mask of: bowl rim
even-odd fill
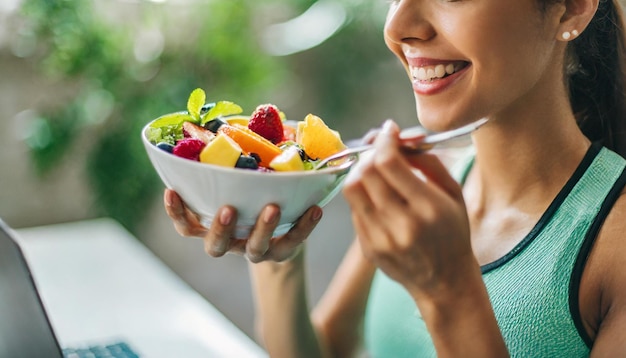
[[[291,176],[295,177],[310,176],[318,176],[342,173],[348,170],[351,166],[347,166],[330,167],[317,170],[291,171],[263,171],[222,166],[194,161],[189,159],[179,157],[158,148],[150,141],[148,139],[146,135],[148,129],[153,122],[164,116],[177,113],[186,113],[186,111],[177,111],[157,117],[144,125],[141,131],[141,137],[144,145],[151,148],[156,153],[160,153],[157,155],[166,155],[173,160],[183,162],[198,168],[210,168],[219,171],[230,173],[240,173],[253,176],[259,175],[266,176],[270,175],[287,177]],[[236,116],[240,117],[241,115]]]

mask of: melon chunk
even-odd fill
[[[234,167],[242,151],[241,147],[232,139],[228,136],[219,132],[205,147],[200,154],[200,162],[228,167]]]
[[[291,146],[286,149],[279,155],[274,158],[270,163],[269,167],[277,171],[300,171],[305,170],[303,162],[301,158],[300,153],[297,147]]]

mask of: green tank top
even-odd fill
[[[597,145],[592,145],[572,176],[528,235],[512,250],[503,257],[481,268],[483,276],[497,320],[507,346],[512,357],[585,357],[589,355],[592,342],[584,331],[578,305],[578,289],[587,256],[599,229],[626,182],[626,161],[618,155]],[[406,357],[437,357],[426,327],[414,302],[403,287],[379,271],[375,276],[366,311],[365,324],[365,342],[368,356],[397,358]],[[464,174],[459,178],[462,183],[472,163],[465,165]],[[480,329],[480,322],[476,322],[476,329]]]

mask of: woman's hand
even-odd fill
[[[471,248],[469,224],[461,188],[438,159],[429,153],[409,156],[402,153],[399,137],[399,129],[395,123],[387,121],[374,141],[375,149],[362,157],[345,180],[343,192],[351,208],[353,222],[365,256],[371,260],[389,276],[403,285],[414,297],[425,294],[432,297],[450,288],[457,289],[468,272],[477,272],[466,268],[477,267]]]
[[[164,203],[167,214],[171,218],[178,233],[183,236],[203,238],[205,250],[209,256],[220,257],[227,253],[235,253],[246,257],[252,262],[273,261],[280,262],[292,258],[299,252],[301,245],[310,234],[322,217],[322,211],[320,207],[314,206],[308,209],[300,218],[287,234],[280,237],[272,237],[273,232],[278,224],[280,217],[280,208],[275,205],[268,205],[262,210],[248,239],[232,239],[237,221],[237,211],[232,207],[227,206],[220,208],[209,229],[201,225],[197,215],[188,208],[174,190],[166,189],[164,195]]]

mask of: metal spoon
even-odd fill
[[[418,153],[430,150],[438,144],[469,134],[479,128],[488,121],[484,118],[477,121],[453,130],[431,134],[427,134],[423,140],[416,145],[405,145],[401,148],[407,153]],[[347,167],[352,165],[358,158],[358,154],[373,148],[373,143],[349,148],[328,157],[317,163],[313,170],[318,170],[329,167]],[[401,131],[400,136],[401,139],[408,139],[424,133],[424,129],[420,127],[411,127]],[[354,160],[346,162],[341,160],[352,156]]]

